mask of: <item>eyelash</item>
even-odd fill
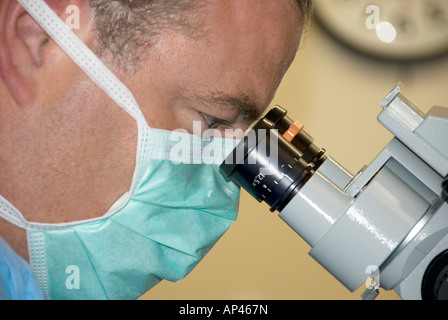
[[[232,127],[231,126],[231,125],[228,121],[216,118],[212,116],[206,114],[202,114],[203,118],[205,121],[207,125],[208,129],[216,129],[220,127],[221,126],[228,128]]]
[[[208,129],[213,129],[217,127],[218,124],[219,126],[219,119],[218,119],[206,114],[204,114],[202,115],[204,120],[207,125]]]

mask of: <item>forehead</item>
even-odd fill
[[[233,72],[234,76],[238,74],[247,76],[246,81],[251,81],[253,85],[263,89],[265,94],[272,96],[282,77],[294,58],[300,42],[302,30],[300,10],[296,0],[217,0],[209,2],[202,10],[203,23],[205,36],[208,40],[209,55],[214,55],[217,64],[224,64],[228,75]],[[262,93],[258,92],[258,96],[263,97]],[[266,96],[261,99],[268,100]]]
[[[143,86],[142,95],[149,95],[147,88],[151,88],[162,97],[167,97],[177,105],[194,100],[194,105],[203,103],[210,111],[214,108],[242,110],[244,118],[251,119],[255,114],[263,112],[271,101],[284,74],[295,56],[300,40],[302,31],[298,6],[295,0],[204,0],[202,6],[194,12],[195,26],[192,33],[170,29],[166,30],[147,52],[137,73],[139,86]],[[145,97],[140,101],[154,101],[153,97]]]
[[[263,46],[265,52],[276,48],[278,52],[281,49],[287,50],[292,44],[293,48],[289,50],[295,51],[294,44],[300,40],[301,28],[301,16],[297,0],[226,0],[210,0],[201,9],[203,21],[204,33],[212,38],[226,45],[233,44],[234,47],[253,47],[258,44],[258,48]]]
[[[203,13],[213,17],[215,21],[220,22],[231,21],[240,27],[240,22],[245,23],[249,19],[258,22],[264,21],[269,22],[279,22],[283,20],[293,19],[294,20],[298,19],[301,15],[297,0],[224,0],[209,0],[202,3]]]

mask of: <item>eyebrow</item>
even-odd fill
[[[252,98],[245,94],[235,95],[231,95],[219,93],[215,93],[217,94],[212,94],[206,97],[205,100],[217,104],[221,109],[226,110],[237,110],[238,114],[237,119],[241,119],[244,123],[250,124],[257,120],[263,113],[263,108],[257,106],[258,105]]]

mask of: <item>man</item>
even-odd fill
[[[204,128],[215,128],[222,131],[226,128],[247,128],[267,107],[298,48],[305,21],[310,9],[310,0],[157,0],[149,1],[116,0],[46,0],[63,22],[69,19],[72,12],[65,10],[70,5],[78,9],[80,25],[72,30],[133,93],[150,127],[171,130],[182,128],[193,132],[193,121],[201,121]],[[1,0],[0,8],[0,195],[13,204],[26,220],[41,223],[64,223],[101,217],[131,186],[135,165],[137,128],[133,119],[116,105],[64,52],[16,0]],[[8,222],[0,220],[0,235],[24,260],[29,258],[25,231]]]

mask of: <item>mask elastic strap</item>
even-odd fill
[[[147,139],[151,130],[136,100],[131,92],[103,63],[70,29],[43,0],[17,0],[24,8],[60,47],[90,78],[95,83],[117,104],[136,120],[138,127],[139,140],[137,159],[137,168],[142,168],[147,160],[147,154],[139,151],[142,149],[141,141]],[[0,217],[17,226],[24,229],[33,224],[25,219],[18,209],[0,195]],[[134,172],[134,177],[130,192],[133,193],[143,173],[141,169]]]
[[[148,155],[143,145],[152,130],[148,124],[135,98],[131,92],[103,63],[78,37],[43,0],[17,0],[24,8],[60,47],[84,72],[97,85],[117,104],[136,120],[138,129],[137,164],[129,194],[133,194],[143,174],[143,169],[147,162]]]
[[[0,217],[1,217],[7,221],[19,227],[20,228],[25,229],[28,223],[19,210],[14,207],[13,205],[0,195]]]
[[[139,123],[147,123],[136,100],[130,91],[103,63],[72,31],[43,0],[17,0],[36,21],[73,61],[101,88],[121,107],[127,112]]]

